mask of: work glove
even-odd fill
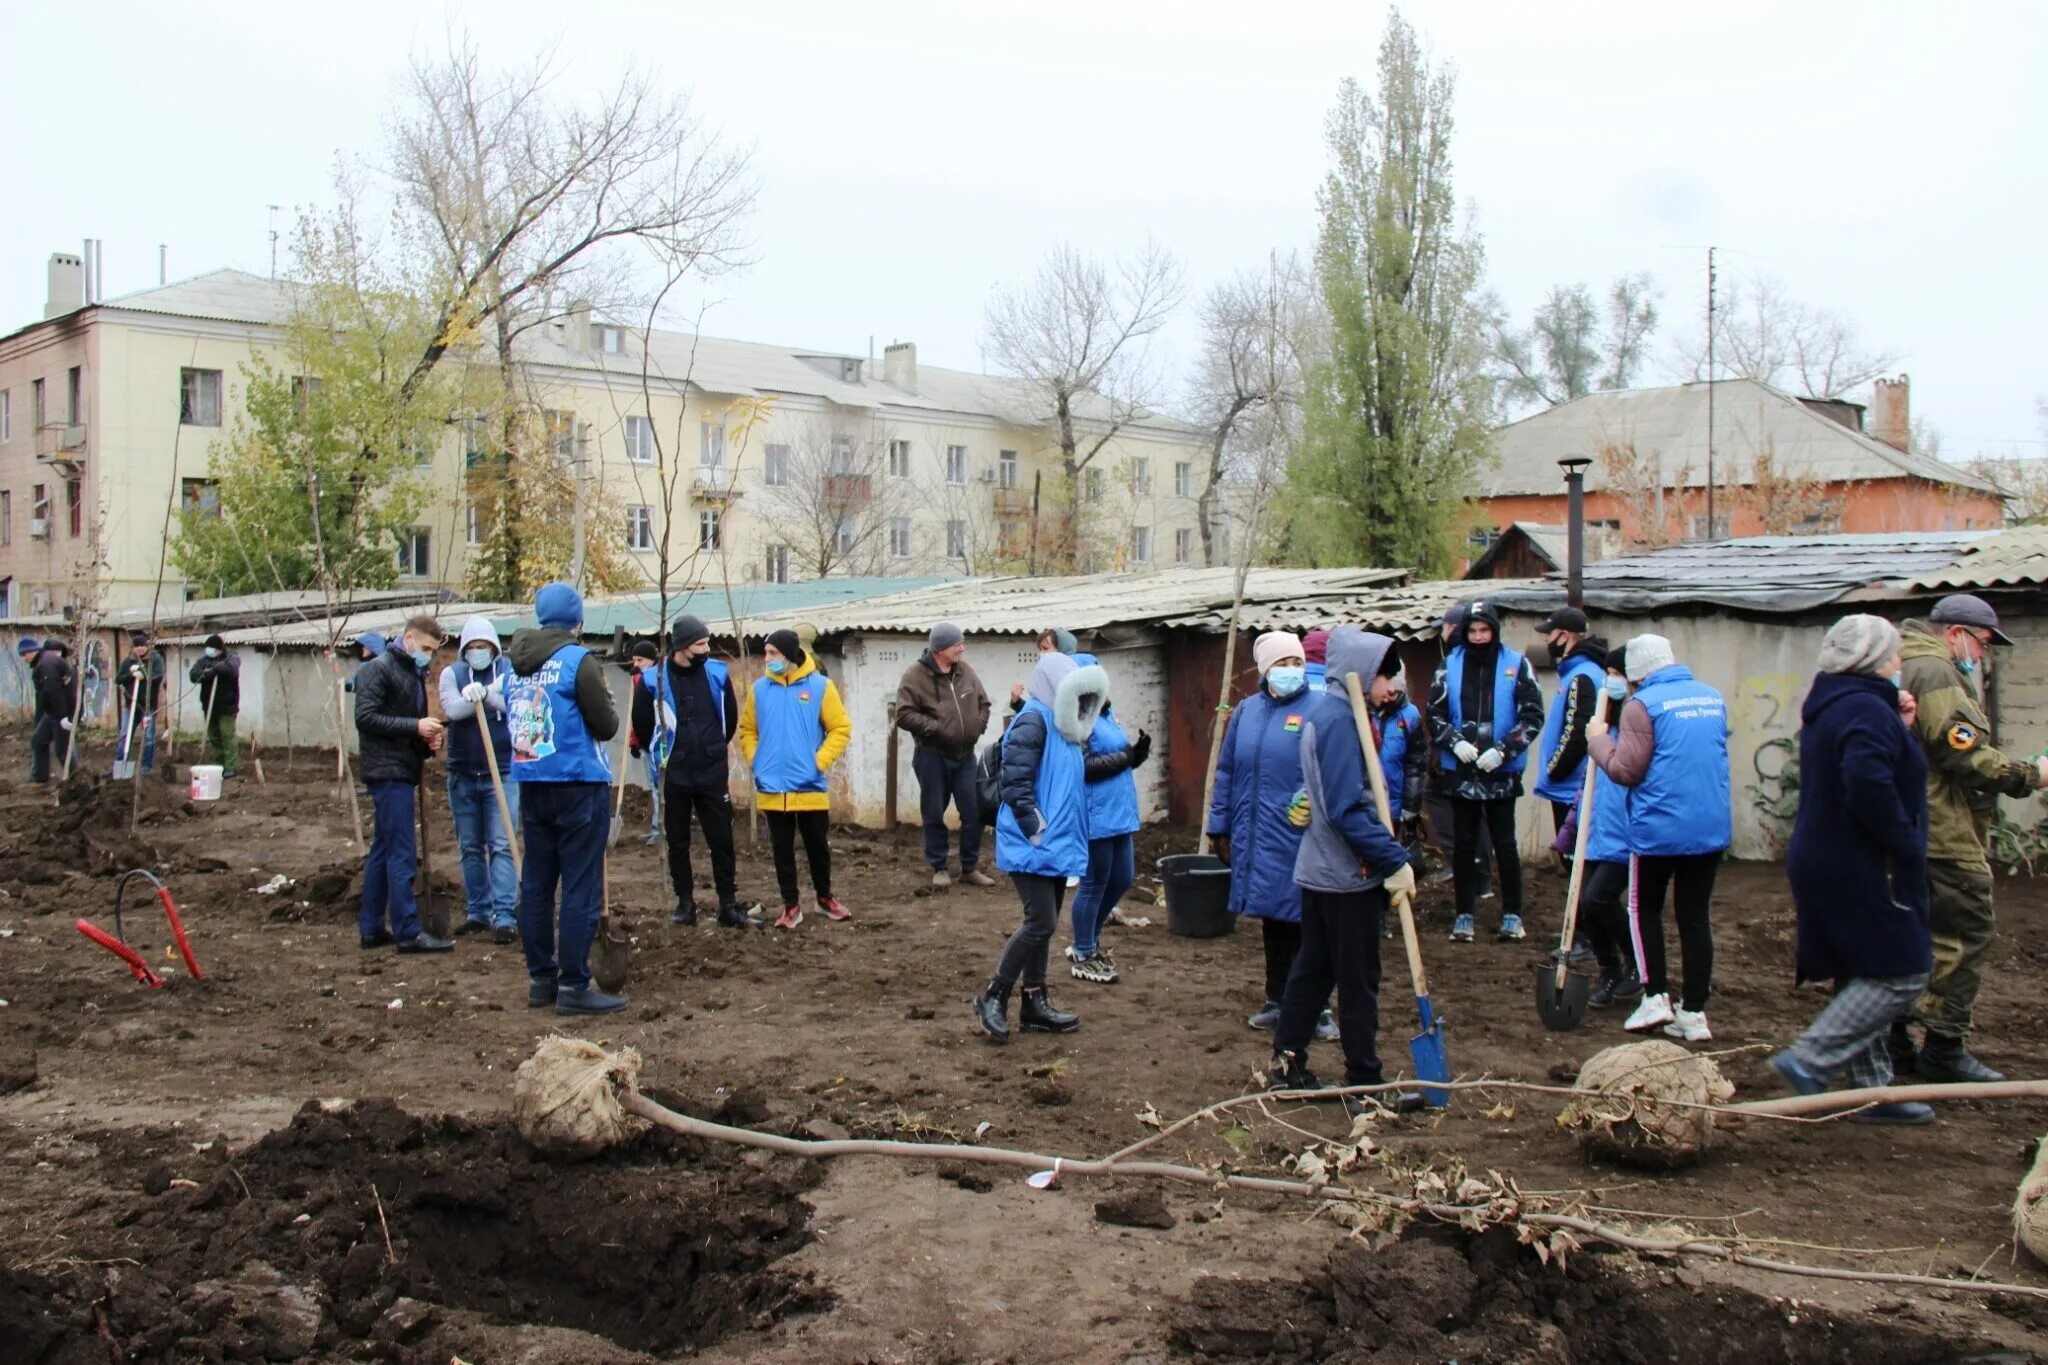
[[[64,731],[69,732],[73,730],[73,722],[69,717],[60,718],[60,728]]]
[[[485,699],[488,693],[488,687],[480,682],[472,681],[461,688],[460,695],[462,699],[474,705],[481,704]]]
[[[1222,863],[1227,866],[1230,864],[1231,851],[1230,839],[1228,835],[1218,834],[1211,836],[1211,846],[1212,850]]]
[[[1141,729],[1136,739],[1130,746],[1130,767],[1135,768],[1142,765],[1148,759],[1151,749],[1151,737]]]
[[[1469,741],[1461,739],[1454,744],[1452,752],[1461,764],[1472,764],[1476,762],[1480,755],[1476,747]]]
[[[1311,808],[1308,795],[1304,789],[1296,791],[1285,811],[1287,821],[1293,828],[1306,829],[1311,822]]]
[[[1490,748],[1476,758],[1475,766],[1481,771],[1490,773],[1498,769],[1504,760],[1504,756],[1501,750],[1497,748]]]
[[[1382,886],[1392,898],[1412,897],[1416,888],[1416,879],[1412,863],[1405,865],[1383,880]]]

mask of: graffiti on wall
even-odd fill
[[[1789,833],[1798,798],[1797,734],[1800,702],[1809,679],[1796,673],[1748,676],[1737,685],[1731,704],[1731,740],[1749,746],[1749,765],[1753,778],[1744,787],[1765,837],[1781,852]],[[1741,761],[1739,754],[1730,754],[1737,764]]]

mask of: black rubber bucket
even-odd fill
[[[1230,871],[1220,858],[1204,854],[1183,854],[1164,857],[1155,863],[1165,889],[1168,928],[1173,935],[1194,938],[1211,938],[1234,933],[1237,918],[1228,911]]]

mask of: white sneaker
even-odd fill
[[[1668,993],[1646,994],[1623,1026],[1630,1032],[1642,1032],[1673,1021],[1674,1014]]]
[[[1704,1011],[1694,1012],[1680,1008],[1675,1011],[1675,1019],[1664,1027],[1663,1032],[1668,1036],[1688,1042],[1699,1042],[1712,1040]]]

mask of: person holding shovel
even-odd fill
[[[235,777],[237,751],[235,730],[239,709],[239,656],[227,647],[223,637],[216,632],[205,640],[202,655],[188,672],[188,680],[198,686],[201,711],[206,720],[206,740],[211,760],[222,767],[224,777]]]
[[[1582,935],[1600,968],[1600,979],[1589,993],[1588,1004],[1601,1010],[1640,999],[1643,990],[1623,906],[1633,881],[1626,792],[1595,765],[1591,817],[1585,849],[1580,912]],[[1607,725],[1613,726],[1628,695],[1623,650],[1615,648],[1602,655],[1604,672],[1598,705]],[[1561,852],[1575,847],[1577,824],[1587,813],[1575,805],[1553,846]]]
[[[1609,732],[1604,714],[1595,714],[1588,728],[1588,756],[1617,786],[1627,789],[1628,828],[1635,883],[1631,918],[1646,992],[1624,1026],[1635,1033],[1662,1026],[1667,1035],[1692,1043],[1712,1038],[1705,1012],[1715,960],[1710,905],[1719,865],[1732,839],[1732,814],[1726,706],[1722,694],[1676,661],[1668,638],[1645,633],[1625,645],[1625,674],[1635,693],[1623,707],[1618,738]],[[1670,888],[1683,952],[1683,991],[1674,1009],[1667,966],[1662,904]]]
[[[1394,679],[1401,666],[1392,639],[1346,625],[1333,629],[1326,648],[1327,692],[1312,699],[1301,728],[1300,760],[1309,816],[1292,872],[1301,901],[1301,944],[1287,981],[1273,1044],[1269,1085],[1275,1089],[1320,1089],[1306,1062],[1321,1009],[1335,988],[1347,1086],[1379,1085],[1384,1078],[1377,1050],[1380,930],[1395,895],[1413,895],[1415,879],[1408,852],[1380,820],[1360,747],[1377,739],[1360,735],[1345,679],[1357,676],[1369,708],[1385,708],[1399,692]],[[1362,1112],[1371,1102],[1355,1098],[1345,1101],[1351,1113]]]
[[[140,774],[152,773],[157,743],[157,717],[165,675],[165,665],[161,653],[152,649],[146,632],[131,632],[129,655],[118,666],[116,673],[116,702],[125,731],[117,754],[123,762],[136,762],[135,745],[140,742]]]
[[[1800,789],[1786,867],[1797,910],[1797,981],[1832,980],[1834,997],[1799,1039],[1769,1060],[1788,1085],[1799,1094],[1819,1094],[1843,1072],[1853,1088],[1889,1086],[1893,1073],[1886,1041],[1891,1023],[1910,1012],[1927,982],[1932,963],[1928,893],[1927,763],[1912,729],[1917,701],[1897,687],[1901,635],[1891,623],[1873,615],[1850,615],[1835,623],[1821,645],[1818,673],[1802,707],[1799,737]],[[1923,1102],[1896,1102],[1871,1106],[1849,1116],[1857,1121],[1913,1125],[1932,1122],[1935,1111]]]
[[[618,733],[619,719],[599,656],[580,643],[584,614],[583,599],[571,584],[553,581],[535,593],[536,627],[516,631],[507,649],[514,675],[507,687],[513,780],[520,785],[524,863],[519,908],[520,936],[529,976],[528,1006],[571,1016],[613,1013],[625,1009],[627,1001],[593,985],[588,955],[602,916],[612,774],[605,745]]]
[[[434,617],[419,615],[408,621],[398,642],[356,674],[354,714],[358,733],[361,777],[370,794],[374,825],[366,860],[359,916],[360,944],[366,950],[394,944],[400,953],[432,953],[452,950],[453,942],[423,930],[413,884],[420,859],[415,822],[426,760],[444,747],[443,723],[428,714],[425,674],[446,634]]]
[[[497,803],[501,788],[511,820],[517,822],[519,787],[503,781],[501,771],[511,760],[506,691],[512,667],[502,656],[500,638],[490,619],[473,615],[462,626],[457,660],[442,670],[437,688],[447,731],[446,761],[449,803],[460,851],[467,915],[454,931],[460,936],[490,930],[497,944],[510,944],[517,939],[518,878],[511,848],[511,830]],[[485,753],[486,730],[491,750]]]
[[[641,672],[632,700],[632,734],[642,740],[662,796],[670,878],[677,904],[670,924],[689,927],[697,922],[690,825],[693,815],[709,851],[720,927],[743,929],[755,924],[738,902],[728,747],[737,732],[739,709],[727,662],[710,657],[709,628],[693,614],[678,615],[669,632],[669,660]]]
[[[67,645],[55,636],[45,638],[31,665],[35,717],[31,739],[31,784],[40,785],[50,782],[53,767],[62,775],[73,737],[74,717],[78,704],[78,675],[70,660]]]
[[[832,892],[829,838],[830,801],[826,773],[851,742],[852,724],[833,682],[817,674],[815,662],[790,629],[771,632],[763,643],[764,673],[749,689],[738,724],[737,740],[753,772],[757,806],[767,819],[783,910],[773,927],[792,930],[804,919],[797,876],[796,841],[802,837],[819,910],[830,920],[850,920],[850,912]]]

